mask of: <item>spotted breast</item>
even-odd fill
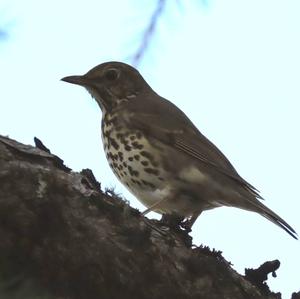
[[[122,127],[117,118],[118,114],[104,113],[102,121],[102,138],[105,154],[111,168],[114,173],[125,186],[148,207],[152,206],[155,202],[166,196],[169,190],[166,181],[168,174],[160,165],[160,156],[155,149],[140,131],[132,131],[127,128]]]

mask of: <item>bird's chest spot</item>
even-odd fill
[[[166,173],[160,166],[160,157],[157,149],[150,144],[140,131],[132,131],[120,126],[112,115],[102,124],[102,137],[105,154],[110,166],[114,173],[127,188],[136,195],[142,190],[148,191],[152,191],[160,188],[166,179]]]

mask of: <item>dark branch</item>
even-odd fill
[[[292,295],[292,298],[290,299],[300,299],[300,291],[296,293],[295,291]]]
[[[150,21],[147,27],[144,32],[141,43],[132,60],[133,66],[137,66],[144,55],[149,46],[149,44],[154,35],[158,21],[161,16],[166,3],[166,0],[158,0],[157,3],[156,7],[150,19]]]
[[[258,287],[264,294],[268,294],[269,290],[270,292],[268,285],[267,286],[266,281],[268,278],[268,274],[271,273],[273,277],[276,277],[276,273],[275,271],[279,268],[280,264],[281,263],[277,260],[273,260],[275,261],[270,261],[266,262],[256,269],[245,269],[245,278]]]

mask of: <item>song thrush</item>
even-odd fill
[[[153,211],[164,214],[172,214],[182,216],[188,219],[191,227],[202,211],[223,206],[230,206],[256,212],[279,226],[295,238],[297,234],[293,228],[279,216],[259,201],[261,197],[256,189],[241,177],[220,150],[203,135],[182,111],[173,104],[155,93],[136,69],[124,63],[116,62],[107,62],[97,66],[81,76],[71,76],[61,79],[67,82],[80,85],[86,88],[99,105],[102,111],[102,137],[105,154],[110,166],[117,177],[148,209],[144,212]]]

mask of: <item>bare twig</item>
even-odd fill
[[[141,43],[134,56],[133,57],[132,62],[134,66],[137,66],[145,53],[149,45],[149,43],[153,37],[159,17],[161,16],[166,3],[166,0],[158,0],[157,3],[156,7],[150,19],[150,21],[147,27],[144,32]]]

